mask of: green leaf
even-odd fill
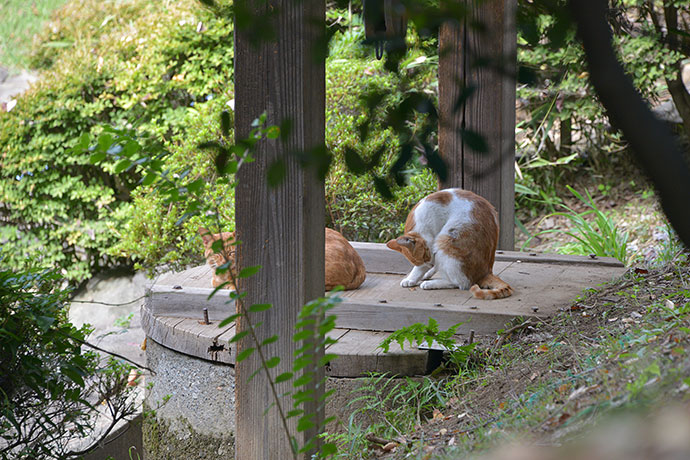
[[[331,361],[337,358],[338,356],[337,354],[327,353],[325,355],[320,358],[318,362],[319,366],[323,366],[330,362]]]
[[[236,362],[240,362],[244,360],[250,356],[255,350],[254,346],[244,350],[237,355]]]
[[[104,160],[107,156],[108,155],[104,152],[97,152],[92,154],[89,158],[89,162],[93,164],[99,163],[100,162]]]
[[[114,171],[117,175],[118,174],[124,171],[129,167],[131,166],[132,162],[132,161],[126,158],[124,158],[119,161],[115,164]]]
[[[255,304],[251,305],[248,309],[248,311],[253,313],[265,311],[271,309],[273,305],[269,303],[264,303],[266,304]]]
[[[286,418],[292,418],[297,416],[301,416],[304,412],[304,410],[300,409],[295,409],[288,411],[286,415]]]
[[[241,313],[236,313],[224,319],[220,322],[218,328],[223,327],[229,324],[234,321],[242,315]]]
[[[62,373],[75,383],[81,387],[85,387],[85,383],[80,373],[75,370],[71,368],[66,367],[62,367],[64,368],[61,368]]]
[[[298,422],[297,427],[298,432],[301,432],[309,429],[314,427],[315,426],[314,422],[311,421],[311,419],[315,415],[311,414],[307,414],[300,418]]]
[[[73,148],[73,149],[76,153],[80,153],[88,149],[89,146],[91,142],[91,136],[86,132],[81,135],[79,139]]]
[[[280,362],[281,361],[279,357],[276,356],[271,358],[266,361],[266,367],[271,368],[276,367]]]
[[[274,335],[262,341],[261,345],[262,347],[268,345],[277,341],[279,337],[277,336],[279,335]]]
[[[252,276],[258,272],[261,268],[261,265],[255,265],[257,266],[253,266],[247,267],[241,270],[238,276],[240,278],[247,278]]]
[[[309,383],[313,380],[313,376],[312,373],[308,373],[300,377],[293,382],[293,387],[296,388],[305,385]]]
[[[141,183],[143,186],[147,186],[152,184],[159,177],[158,174],[151,172],[152,173],[148,173],[142,180]]]
[[[266,130],[266,137],[269,139],[275,139],[279,137],[280,137],[280,127],[274,125],[269,127]]]
[[[293,341],[296,342],[307,339],[312,337],[313,333],[313,331],[307,329],[299,332],[293,335]]]
[[[109,134],[105,133],[100,135],[97,142],[97,146],[98,150],[105,152],[111,147],[114,141],[113,136]]]
[[[203,189],[205,185],[205,181],[202,177],[190,183],[185,187],[191,192],[195,193]]]
[[[329,443],[331,442],[322,444],[320,453],[321,453],[319,457],[321,458],[325,458],[329,456],[334,456],[337,452],[337,447],[335,443]],[[324,426],[326,422],[327,421],[324,421]]]
[[[287,381],[293,378],[293,373],[289,372],[286,372],[279,375],[275,378],[275,383],[279,383]]]
[[[247,330],[236,333],[229,341],[229,343],[233,343],[238,341],[240,340],[249,334],[249,331]]]

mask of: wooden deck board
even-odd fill
[[[626,269],[615,259],[522,253],[497,251],[494,272],[514,288],[514,295],[509,298],[485,301],[476,299],[465,289],[425,290],[418,288],[402,288],[399,283],[411,268],[411,264],[398,253],[376,243],[353,243],[367,266],[367,279],[359,289],[340,293],[344,301],[331,311],[337,316],[337,329],[329,335],[340,340],[328,350],[341,356],[330,364],[327,374],[337,376],[357,376],[372,372],[389,372],[407,375],[423,374],[428,364],[428,352],[414,349],[401,351],[396,344],[387,355],[376,348],[389,332],[414,323],[426,323],[430,317],[436,318],[442,330],[461,322],[458,333],[465,334],[472,330],[479,334],[493,334],[517,316],[543,318],[554,314],[587,289],[620,276]],[[234,346],[228,342],[234,333],[233,324],[220,331],[215,326],[198,324],[203,317],[203,307],[208,308],[210,319],[216,323],[234,313],[234,304],[228,300],[229,290],[220,290],[210,301],[207,296],[212,292],[210,267],[200,266],[179,273],[163,275],[152,288],[142,315],[142,323],[150,338],[171,348],[206,359],[234,364]]]

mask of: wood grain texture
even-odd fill
[[[166,347],[182,353],[215,362],[234,364],[236,356],[235,346],[228,341],[235,335],[235,324],[232,323],[222,328],[218,328],[218,322],[207,324],[200,324],[198,320],[153,315],[147,305],[141,307],[141,323],[147,337]]]
[[[236,233],[241,243],[237,250],[239,268],[259,265],[263,267],[256,276],[239,280],[239,291],[246,292],[245,305],[272,303],[273,309],[251,315],[252,323],[263,323],[258,330],[260,341],[276,334],[278,341],[265,347],[266,357],[280,356],[281,364],[271,370],[273,377],[291,370],[293,352],[302,345],[291,340],[301,305],[324,294],[324,190],[313,171],[302,168],[295,154],[324,146],[325,106],[325,70],[323,60],[316,62],[311,48],[324,34],[325,4],[314,0],[298,2],[276,0],[265,3],[243,1],[242,5],[254,13],[273,12],[272,19],[265,26],[275,32],[277,40],[263,43],[257,48],[252,45],[249,33],[239,28],[235,31],[235,134],[239,141],[250,133],[252,121],[266,111],[268,125],[281,125],[288,121],[291,127],[285,138],[258,142],[254,162],[243,166],[237,175],[239,183],[236,192]],[[263,370],[248,383],[248,379],[260,366],[259,354],[255,353],[237,365],[236,399],[237,403],[236,460],[264,460],[289,458],[290,447],[276,408],[264,413],[274,399]],[[284,183],[270,190],[265,179],[268,168],[278,159],[285,161],[287,175]],[[300,446],[317,433],[312,429],[297,433],[296,418],[291,418],[288,426]],[[323,410],[314,405],[304,407],[307,413],[317,413],[316,421],[323,416]],[[238,343],[238,352],[256,345],[247,337]],[[277,386],[278,395],[293,389],[289,381]],[[247,321],[242,317],[237,324],[238,331],[248,330]],[[288,397],[280,400],[286,410],[292,408],[292,400]],[[323,368],[313,369],[316,383],[323,375]],[[323,390],[312,385],[317,398]]]
[[[428,351],[418,349],[405,344],[405,348],[401,349],[397,343],[392,343],[387,354],[377,347],[390,334],[382,332],[371,332],[356,330],[350,330],[339,338],[338,343],[329,347],[328,352],[339,356],[329,363],[326,368],[327,375],[333,377],[360,377],[365,376],[372,372],[385,373],[402,376],[424,375],[427,371],[428,357]]]
[[[209,300],[209,296],[214,290],[210,287],[187,287],[184,280],[185,272],[180,272],[179,278],[167,278],[171,284],[156,284],[152,286],[148,293],[149,308],[152,314],[158,316],[168,316],[204,320],[203,309],[207,308],[210,321],[220,321],[235,313],[235,304],[229,299],[230,290],[219,290]],[[209,281],[211,274],[209,272]]]
[[[475,192],[490,201],[498,211],[500,224],[499,248],[509,250],[514,249],[514,157],[515,101],[516,33],[515,22],[516,0],[490,0],[485,2],[473,3],[469,6],[470,16],[462,23],[447,21],[441,28],[439,36],[439,151],[449,167],[449,178],[440,187],[460,187]],[[481,134],[488,143],[488,151],[484,153],[474,151],[463,138],[462,129]],[[456,102],[465,88],[474,88],[474,92],[461,107],[457,107]],[[471,23],[483,24],[482,28],[466,25]]]

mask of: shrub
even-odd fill
[[[83,147],[88,138],[97,138],[105,125],[134,130],[143,152],[166,151],[163,160],[168,171],[203,179],[208,185],[206,199],[217,203],[222,223],[233,229],[233,191],[216,179],[212,153],[196,148],[200,143],[221,138],[217,119],[232,99],[232,25],[227,16],[213,14],[190,0],[160,7],[143,0],[110,3],[82,0],[65,5],[35,46],[34,63],[46,70],[39,84],[22,98],[16,108],[0,120],[0,141],[4,145],[0,186],[3,250],[6,264],[25,268],[32,259],[39,265],[59,268],[67,279],[77,283],[103,267],[134,260],[139,267],[151,268],[161,264],[177,266],[200,261],[201,250],[196,233],[198,218],[178,225],[183,212],[176,205],[165,202],[153,187],[139,186],[142,177],[135,167],[121,172],[113,160],[92,165]],[[342,22],[331,43],[331,55],[327,61],[326,143],[336,158],[326,184],[328,225],[338,228],[351,240],[384,241],[397,234],[412,204],[437,187],[435,180],[420,163],[412,163],[408,172],[420,173],[389,202],[380,197],[373,184],[372,175],[358,176],[346,170],[345,151],[356,147],[361,157],[379,164],[372,174],[382,177],[395,159],[398,141],[385,125],[386,114],[409,92],[435,93],[437,57],[433,53],[435,42],[410,35],[411,48],[404,60],[400,74],[388,72],[360,42],[364,36],[361,21],[356,15],[351,23]],[[373,119],[366,142],[360,144],[362,122],[367,109],[364,100],[371,93],[385,94],[383,106]]]
[[[0,252],[9,266],[28,267],[30,260],[41,266],[59,268],[69,281],[78,282],[104,267],[124,262],[125,252],[114,249],[127,221],[135,214],[132,191],[141,178],[132,170],[116,175],[113,164],[91,165],[87,154],[71,148],[83,134],[97,134],[105,124],[122,127],[133,126],[152,142],[169,141],[187,132],[185,122],[190,106],[199,105],[227,91],[232,75],[232,28],[228,20],[211,14],[192,1],[178,2],[162,7],[143,0],[103,4],[94,0],[69,3],[58,15],[42,43],[73,42],[53,59],[43,47],[37,47],[36,62],[48,67],[35,87],[19,99],[17,107],[0,118],[0,143],[3,147],[0,181],[0,213],[2,248]]]
[[[2,269],[0,276],[0,459],[31,459],[35,458],[56,459],[67,457],[69,442],[76,437],[85,437],[93,432],[92,418],[98,410],[94,407],[99,402],[107,403],[114,422],[135,412],[133,403],[127,399],[129,392],[124,385],[130,368],[113,360],[103,366],[95,353],[82,351],[82,345],[90,330],[88,326],[77,328],[68,322],[65,306],[69,292],[59,288],[63,281],[56,273],[36,271],[16,272]]]

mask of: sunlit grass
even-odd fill
[[[27,55],[30,49],[33,37],[45,25],[53,11],[64,4],[68,0],[0,0],[0,58],[0,65],[9,68],[12,72],[28,67]]]

